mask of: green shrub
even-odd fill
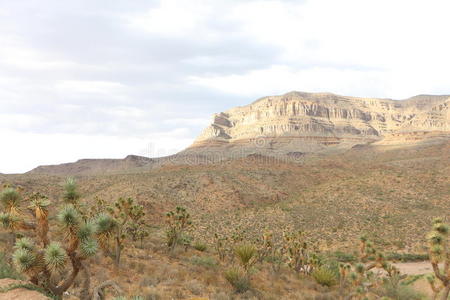
[[[226,280],[232,285],[236,293],[243,293],[250,289],[250,281],[248,277],[246,275],[241,269],[234,267],[225,271],[224,275]]]
[[[311,275],[314,279],[315,281],[321,285],[330,287],[330,286],[337,284],[337,278],[334,272],[326,267],[321,267],[314,270]]]
[[[403,300],[419,300],[423,299],[424,296],[416,291],[410,286],[401,284],[397,285],[393,285],[388,283],[384,283],[377,295],[387,297],[388,299]]]
[[[248,244],[243,244],[236,246],[235,251],[236,256],[238,257],[239,261],[245,270],[248,271],[249,269],[255,261],[257,254],[257,250],[254,245]]]
[[[15,279],[23,279],[15,270],[10,264],[8,264],[5,258],[3,253],[0,253],[0,279],[8,278]]]
[[[429,259],[429,255],[427,254],[421,254],[401,253],[389,253],[386,255],[386,259],[392,261],[412,262],[419,261],[425,261]]]
[[[345,262],[343,263],[353,262],[356,260],[355,256],[351,254],[342,252],[341,251],[337,251],[333,253],[332,252],[331,257],[339,262]]]
[[[193,246],[193,248],[199,251],[203,252],[207,250],[207,245],[204,243],[199,242],[195,242]]]
[[[193,256],[190,260],[192,264],[200,266],[207,268],[213,268],[217,266],[217,262],[214,258],[207,256]]]

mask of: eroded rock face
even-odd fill
[[[262,98],[247,106],[233,108],[227,111],[214,115],[212,123],[201,134],[187,152],[197,151],[202,149],[227,148],[255,149],[261,152],[276,149],[282,151],[318,152],[336,148],[350,148],[356,145],[383,141],[387,136],[391,144],[397,134],[405,140],[404,136],[411,134],[417,137],[417,132],[437,134],[447,136],[450,132],[450,96],[436,96],[422,95],[403,100],[347,97],[326,93],[313,93],[292,92],[281,96],[273,96]]]

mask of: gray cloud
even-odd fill
[[[103,152],[117,146],[116,138],[134,137],[133,144],[141,147],[140,140],[169,138],[164,147],[184,147],[201,131],[207,118],[213,113],[249,103],[261,96],[293,90],[326,91],[353,95],[404,98],[420,93],[448,93],[448,76],[450,43],[444,38],[447,27],[445,12],[449,10],[445,1],[435,6],[420,2],[382,0],[367,4],[357,0],[345,0],[341,3],[331,0],[304,1],[300,0],[195,0],[189,1],[161,0],[87,0],[69,1],[47,0],[0,0],[0,135],[20,138],[18,149],[8,149],[12,155],[24,147],[25,139],[53,141],[58,134],[69,140],[72,134],[79,135],[78,141],[100,135],[108,145],[97,151],[78,152],[63,156],[68,150],[52,151],[50,144],[39,154],[48,156],[39,163],[54,163],[53,158],[57,156],[59,162],[88,155],[101,156]],[[14,170],[14,161],[0,154],[0,169]],[[20,157],[22,168],[36,164],[31,158],[26,162]],[[21,157],[36,155],[25,151]],[[108,155],[120,155],[113,151],[108,151]],[[128,148],[121,147],[121,156]],[[407,6],[409,14],[402,13]],[[176,143],[183,138],[183,145]]]
[[[162,122],[167,119],[188,118],[199,119],[218,111],[243,103],[243,98],[191,85],[185,80],[189,76],[212,76],[233,74],[269,66],[277,59],[280,50],[276,47],[251,40],[239,33],[239,24],[227,21],[220,10],[212,12],[200,25],[221,38],[213,40],[199,36],[167,36],[133,30],[126,19],[134,14],[143,13],[157,6],[158,1],[73,1],[64,3],[53,1],[28,1],[0,2],[5,11],[0,23],[0,34],[5,37],[0,40],[13,48],[30,49],[43,61],[31,61],[37,65],[17,64],[0,60],[0,76],[15,79],[15,84],[0,83],[0,87],[5,95],[0,100],[3,114],[27,114],[37,117],[28,127],[21,125],[19,129],[38,133],[131,134],[139,135],[154,131],[171,130],[176,124]],[[83,82],[98,82],[102,91],[83,91]],[[194,122],[186,122],[194,137],[203,127]],[[108,89],[108,85],[102,86],[106,82],[119,83],[120,87]]]

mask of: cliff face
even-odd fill
[[[404,100],[399,100],[349,97],[325,93],[316,94],[297,92],[293,92],[280,96],[273,96],[262,98],[247,106],[237,107],[213,116],[213,121],[202,133],[187,151],[198,151],[202,149],[233,148],[239,147],[250,151],[254,148],[263,152],[268,149],[286,151],[318,152],[338,148],[349,148],[357,144],[363,144],[375,142],[381,142],[388,137],[391,144],[393,136],[415,135],[419,132],[425,132],[424,138],[431,136],[448,136],[450,132],[450,96],[435,96],[423,95]]]

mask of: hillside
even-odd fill
[[[399,148],[391,146],[369,146],[352,149],[342,154],[332,154],[325,156],[312,156],[298,163],[276,160],[263,156],[250,156],[245,158],[213,164],[195,165],[176,165],[123,174],[81,175],[77,177],[84,195],[90,200],[97,196],[110,200],[120,197],[132,196],[147,207],[153,223],[159,224],[165,211],[176,205],[182,205],[189,208],[199,224],[198,235],[211,237],[218,224],[232,224],[235,229],[239,224],[251,231],[263,231],[266,225],[277,228],[291,226],[309,230],[335,248],[351,246],[355,237],[366,231],[378,237],[391,247],[403,249],[407,247],[412,249],[422,243],[430,218],[437,215],[444,215],[450,208],[450,142],[407,148]],[[0,177],[0,183],[11,182],[21,185],[27,190],[37,190],[56,197],[66,176],[26,174]]]
[[[75,162],[56,165],[40,166],[28,172],[31,174],[48,174],[52,175],[63,174],[73,175],[80,174],[93,174],[106,173],[123,172],[128,170],[132,171],[132,170],[146,166],[150,166],[155,160],[146,157],[130,155],[123,159],[81,159]]]
[[[84,200],[92,204],[97,196],[111,203],[119,197],[134,197],[146,210],[146,222],[150,229],[150,235],[141,246],[139,242],[125,252],[123,262],[124,268],[118,271],[111,267],[111,260],[100,255],[92,260],[92,285],[111,279],[119,283],[127,295],[143,295],[149,299],[194,299],[199,296],[214,299],[336,299],[336,289],[323,287],[284,268],[278,274],[268,270],[269,265],[261,265],[253,278],[254,290],[238,297],[223,277],[224,267],[218,261],[214,246],[214,233],[229,236],[241,233],[246,240],[254,240],[267,230],[273,231],[275,239],[279,240],[283,229],[303,230],[311,240],[317,242],[321,253],[339,253],[344,258],[354,253],[360,235],[365,234],[386,252],[416,254],[426,254],[425,236],[433,217],[440,216],[447,220],[450,209],[450,141],[404,147],[393,145],[372,145],[356,147],[341,153],[303,157],[296,162],[259,155],[253,155],[233,160],[226,160],[213,164],[167,165],[151,169],[128,170],[124,173],[77,175],[77,180]],[[194,243],[206,243],[207,251],[203,252],[193,249],[181,249],[174,255],[168,254],[165,244],[165,213],[178,205],[186,207],[192,216],[193,228],[188,232]],[[48,195],[53,202],[52,213],[60,206],[62,186],[66,175],[24,174],[20,175],[0,175],[0,185],[7,183],[21,186],[26,192],[38,191]],[[0,232],[0,244],[7,245],[6,236]],[[430,289],[422,282],[418,289],[427,293]],[[74,294],[81,292],[77,284],[70,292]]]

